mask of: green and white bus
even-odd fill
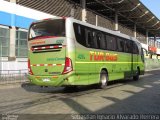
[[[140,42],[134,38],[118,32],[99,27],[68,17],[69,18],[60,18],[48,19],[32,23],[29,29],[28,41],[29,51],[28,67],[29,73],[29,78],[31,82],[37,85],[44,86],[68,86],[87,85],[96,84],[101,88],[105,88],[108,81],[128,78],[133,77],[134,80],[138,80],[140,75],[144,74],[144,57],[142,48]]]

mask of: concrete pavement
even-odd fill
[[[51,87],[42,88],[38,86],[32,85],[28,83],[22,84],[21,86],[4,88],[5,89],[0,89],[0,97],[1,95],[0,104],[0,113],[15,114],[84,114],[89,113],[100,114],[104,113],[105,114],[124,114],[128,113],[133,114],[159,114],[160,112],[160,70],[157,70],[149,72],[141,77],[139,81],[127,80],[111,82],[107,88],[103,90],[93,88],[93,86],[81,87],[77,90],[65,91],[63,87],[55,88]]]

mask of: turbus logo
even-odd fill
[[[98,52],[90,51],[90,61],[117,61],[118,59],[118,55],[117,54],[113,54],[101,52]]]

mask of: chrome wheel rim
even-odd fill
[[[102,85],[106,85],[106,80],[107,82],[106,77],[105,75],[104,75],[102,75],[101,80]]]

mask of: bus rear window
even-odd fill
[[[53,36],[62,37],[66,36],[65,35],[65,20],[63,19],[57,19],[55,20],[50,20],[44,21],[37,23],[31,25],[29,32],[29,40],[33,39],[37,37]]]

